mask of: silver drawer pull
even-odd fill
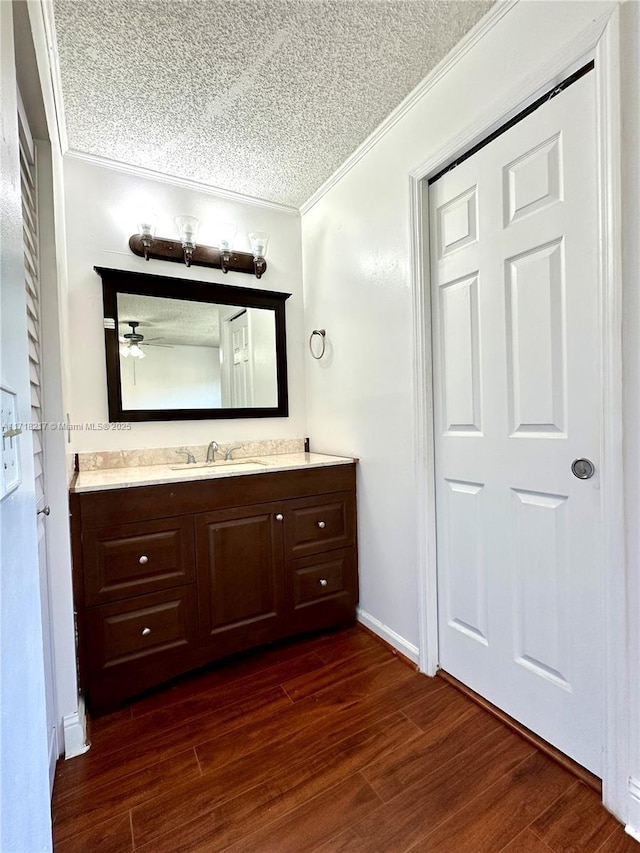
[[[329,584],[328,583],[327,579],[323,578],[322,577],[319,581],[320,586],[325,587]]]
[[[283,514],[279,513],[275,516],[275,517],[277,521],[282,522],[284,517]]]
[[[326,527],[326,523],[323,521],[319,521],[318,520],[317,525],[320,529],[324,529]]]
[[[147,636],[151,633],[151,629],[148,627],[146,627],[142,629],[142,636]]]
[[[141,555],[139,559],[139,563],[143,565],[147,563],[148,561],[148,556],[144,555]]]

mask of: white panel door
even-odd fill
[[[244,310],[230,321],[231,336],[233,356],[232,367],[232,407],[250,407],[252,403],[252,387],[249,332],[248,323],[248,312]]]
[[[430,229],[433,317],[440,666],[599,776],[602,745],[601,600],[603,556],[601,552],[599,475],[601,398],[598,308],[598,243],[594,74],[589,73],[432,184],[430,191]],[[585,456],[595,464],[595,476],[581,481],[572,474],[572,461]]]

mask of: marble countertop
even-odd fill
[[[156,485],[265,473],[348,464],[359,461],[355,458],[333,456],[315,453],[298,452],[271,455],[257,456],[235,460],[236,465],[218,462],[207,465],[191,465],[161,464],[124,468],[109,468],[78,472],[70,485],[70,492],[78,493],[152,485]]]

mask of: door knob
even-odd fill
[[[572,473],[579,479],[589,479],[595,474],[595,466],[589,459],[583,458],[579,458],[574,460],[571,466]]]
[[[46,515],[44,516],[49,516],[51,512],[50,506],[46,505],[41,509],[37,511],[37,515],[42,514]]]

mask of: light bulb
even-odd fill
[[[139,211],[138,218],[138,232],[142,237],[153,238],[155,234],[157,219],[155,212],[151,211]]]
[[[230,252],[233,247],[233,242],[237,232],[236,226],[231,223],[218,223],[216,228],[217,240],[216,244],[221,251],[226,252]]]
[[[184,248],[195,248],[196,237],[199,225],[199,221],[196,217],[190,216],[179,216],[174,219]]]

